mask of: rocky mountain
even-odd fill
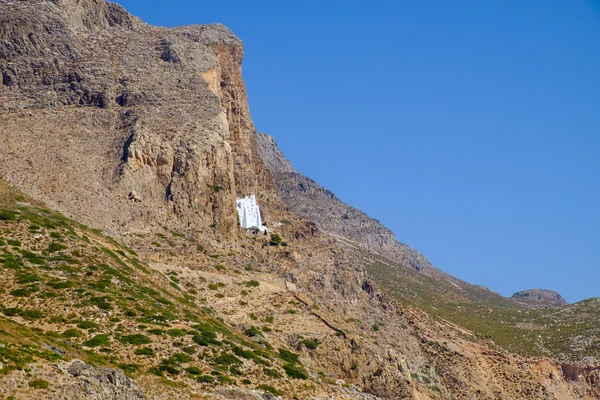
[[[168,28],[148,26],[116,4],[102,0],[0,1],[0,316],[0,397],[41,399],[84,398],[102,399],[435,399],[596,399],[600,394],[598,301],[594,300],[552,309],[534,309],[444,274],[413,249],[398,242],[389,230],[294,170],[270,138],[257,134],[251,120],[241,70],[244,47],[240,39],[220,24]],[[239,229],[235,198],[255,194],[273,237]]]
[[[332,192],[320,186],[311,179],[294,170],[291,164],[280,151],[273,138],[264,133],[257,133],[258,151],[264,163],[274,177],[279,196],[293,212],[314,222],[324,231],[332,235],[338,236],[364,247],[368,250],[379,253],[405,265],[428,274],[440,274],[423,255],[412,248],[396,240],[393,232],[384,226],[380,222],[338,199]]]
[[[560,294],[554,291],[536,288],[517,292],[511,298],[520,303],[533,308],[546,308],[565,306],[567,303]]]

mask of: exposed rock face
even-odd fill
[[[368,249],[382,254],[393,260],[416,270],[435,274],[439,273],[424,256],[412,248],[397,241],[393,233],[378,221],[359,210],[341,201],[330,191],[320,186],[313,180],[295,171],[291,164],[279,150],[273,138],[263,133],[258,133],[257,137],[259,153],[267,167],[273,174],[279,195],[289,208],[294,212],[314,222],[324,231],[336,236],[340,236],[357,244],[364,246]]]
[[[125,12],[120,6],[100,0],[28,1],[3,3],[0,7],[0,73],[2,80],[0,87],[0,134],[4,143],[0,150],[0,173],[18,187],[73,217],[114,234],[124,230],[138,230],[160,225],[179,231],[203,231],[212,226],[218,234],[233,237],[238,228],[235,207],[236,194],[255,194],[269,198],[270,177],[258,157],[241,71],[243,44],[231,31],[219,24],[166,29],[148,26]],[[44,147],[46,152],[30,151],[36,147]],[[46,171],[45,176],[35,173],[41,168]]]
[[[134,382],[125,375],[122,371],[108,368],[98,368],[87,365],[77,360],[72,362],[59,365],[59,369],[66,371],[68,374],[74,378],[69,386],[64,388],[60,394],[62,399],[80,399],[107,400],[111,399],[126,400],[130,400],[145,399],[144,395]]]
[[[537,288],[516,292],[511,298],[517,302],[531,308],[544,308],[559,307],[567,304],[560,294],[551,290]]]

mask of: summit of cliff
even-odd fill
[[[535,289],[530,289],[517,292],[510,297],[512,299],[529,307],[538,308],[560,307],[568,304],[559,293],[551,290],[537,288]]]

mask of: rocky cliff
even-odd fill
[[[119,5],[98,0],[66,1],[25,1],[2,4],[0,40],[0,103],[2,123],[0,129],[5,145],[0,149],[1,171],[14,184],[73,217],[116,234],[125,226],[131,229],[161,225],[176,229],[201,231],[213,226],[222,235],[234,237],[237,221],[232,207],[236,194],[257,193],[268,197],[269,180],[258,157],[241,71],[244,44],[226,28],[218,24],[171,29],[151,27],[126,13]],[[47,172],[43,175],[36,172],[41,168]]]
[[[517,302],[533,308],[546,308],[565,306],[567,303],[559,293],[550,290],[537,288],[539,289],[531,289],[518,292],[512,295],[511,299],[515,300]]]

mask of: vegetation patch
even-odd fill
[[[120,342],[124,344],[139,345],[141,345],[151,343],[151,339],[147,336],[142,334],[134,334],[130,335],[126,335],[120,338]]]
[[[261,384],[256,386],[256,389],[261,390],[267,393],[270,393],[276,396],[281,396],[283,393],[272,386],[265,384]]]
[[[42,379],[36,379],[29,381],[28,384],[31,387],[35,389],[47,389],[49,386],[49,382],[46,381]]]
[[[109,343],[109,335],[107,334],[100,334],[95,336],[89,340],[83,343],[84,345],[88,347],[92,347],[107,346]]]
[[[283,368],[288,376],[294,379],[301,379],[303,380],[308,379],[308,375],[304,369],[303,367],[291,363],[287,363],[283,365]]]

